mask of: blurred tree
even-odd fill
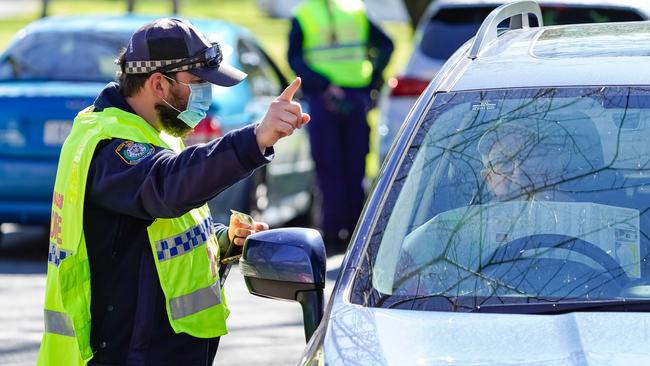
[[[48,12],[48,6],[49,0],[42,0],[42,6],[41,17],[46,17]]]
[[[436,0],[403,0],[410,20],[410,25],[414,31],[423,13],[429,4],[430,3]]]
[[[42,0],[42,4],[41,17],[46,17],[48,14],[48,5],[50,0]],[[178,14],[179,8],[179,1],[177,0],[171,0],[172,4],[172,13],[174,14]],[[127,10],[130,14],[134,11],[135,1],[137,0],[127,0]]]
[[[136,0],[127,0],[127,9],[128,13],[133,13]],[[178,0],[171,0],[172,4],[172,13],[174,14],[178,14],[179,8]],[[46,1],[48,0],[43,0]]]

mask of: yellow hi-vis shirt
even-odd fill
[[[114,108],[108,108],[99,113],[83,112],[76,117],[70,134],[62,148],[54,187],[45,300],[45,328],[38,359],[38,365],[86,365],[93,355],[90,345],[90,303],[91,299],[89,263],[83,229],[83,210],[87,175],[95,148],[101,140],[117,138],[151,144],[178,152],[184,148],[181,140],[157,131],[139,116]],[[227,333],[225,321],[229,313],[218,276],[219,248],[208,207],[205,205],[172,219],[157,219],[147,228],[150,245],[154,257],[159,281],[165,296],[168,319],[175,332],[202,338],[213,338]]]
[[[303,34],[303,51],[307,64],[315,71],[325,76],[335,85],[343,87],[368,87],[372,80],[373,67],[368,57],[369,22],[365,12],[364,4],[358,0],[306,0],[296,8],[295,15]]]

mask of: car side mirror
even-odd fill
[[[281,228],[256,233],[248,237],[245,243],[239,265],[240,270],[250,293],[258,296],[299,302],[302,308],[306,341],[309,340],[321,321],[324,310],[324,294],[326,267],[326,258],[324,244],[319,232],[313,229],[301,228]]]

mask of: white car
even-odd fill
[[[487,15],[498,6],[506,2],[501,0],[434,0],[422,17],[415,34],[413,52],[404,70],[397,76],[388,81],[388,87],[382,95],[380,103],[380,116],[378,130],[380,161],[384,158],[393,140],[409,111],[419,96],[450,55],[460,46],[473,36]],[[545,25],[603,22],[635,21],[650,19],[650,1],[642,0],[541,0],[540,4]]]
[[[650,21],[546,26],[528,26],[530,13],[542,24],[541,8],[533,1],[522,0],[498,7],[488,16],[474,38],[452,55],[418,100],[392,146],[357,225],[326,308],[322,306],[326,267],[324,245],[314,229],[286,228],[264,231],[248,236],[239,266],[250,291],[257,295],[300,302],[308,344],[299,366],[521,365],[530,366],[650,365],[650,51]],[[498,24],[509,18],[508,30],[499,30]]]

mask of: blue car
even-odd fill
[[[261,296],[298,301],[302,306],[307,344],[299,365],[407,365],[520,365],[527,366],[650,365],[650,91],[650,21],[544,26],[539,4],[530,0],[522,0],[499,6],[486,17],[475,37],[454,53],[431,82],[409,114],[386,159],[354,233],[326,308],[324,308],[325,254],[321,237],[314,229],[286,228],[257,233],[247,238],[239,265],[250,292]]]
[[[0,222],[47,225],[50,218],[50,205],[59,152],[77,113],[92,103],[105,84],[114,79],[117,69],[114,60],[137,28],[158,17],[137,15],[117,16],[57,16],[35,21],[19,31],[6,50],[0,54],[0,193]],[[249,74],[248,78],[237,86],[229,88],[214,86],[212,106],[207,117],[186,140],[186,145],[209,141],[231,130],[262,119],[268,105],[287,85],[286,79],[249,31],[224,21],[204,19],[189,19],[211,40],[221,42],[225,61]],[[227,223],[230,208],[248,212],[274,226],[296,218],[308,218],[310,213],[313,165],[309,153],[308,139],[304,130],[299,130],[297,138],[282,140],[276,147],[276,157],[273,163],[225,191],[209,203],[216,220]]]

